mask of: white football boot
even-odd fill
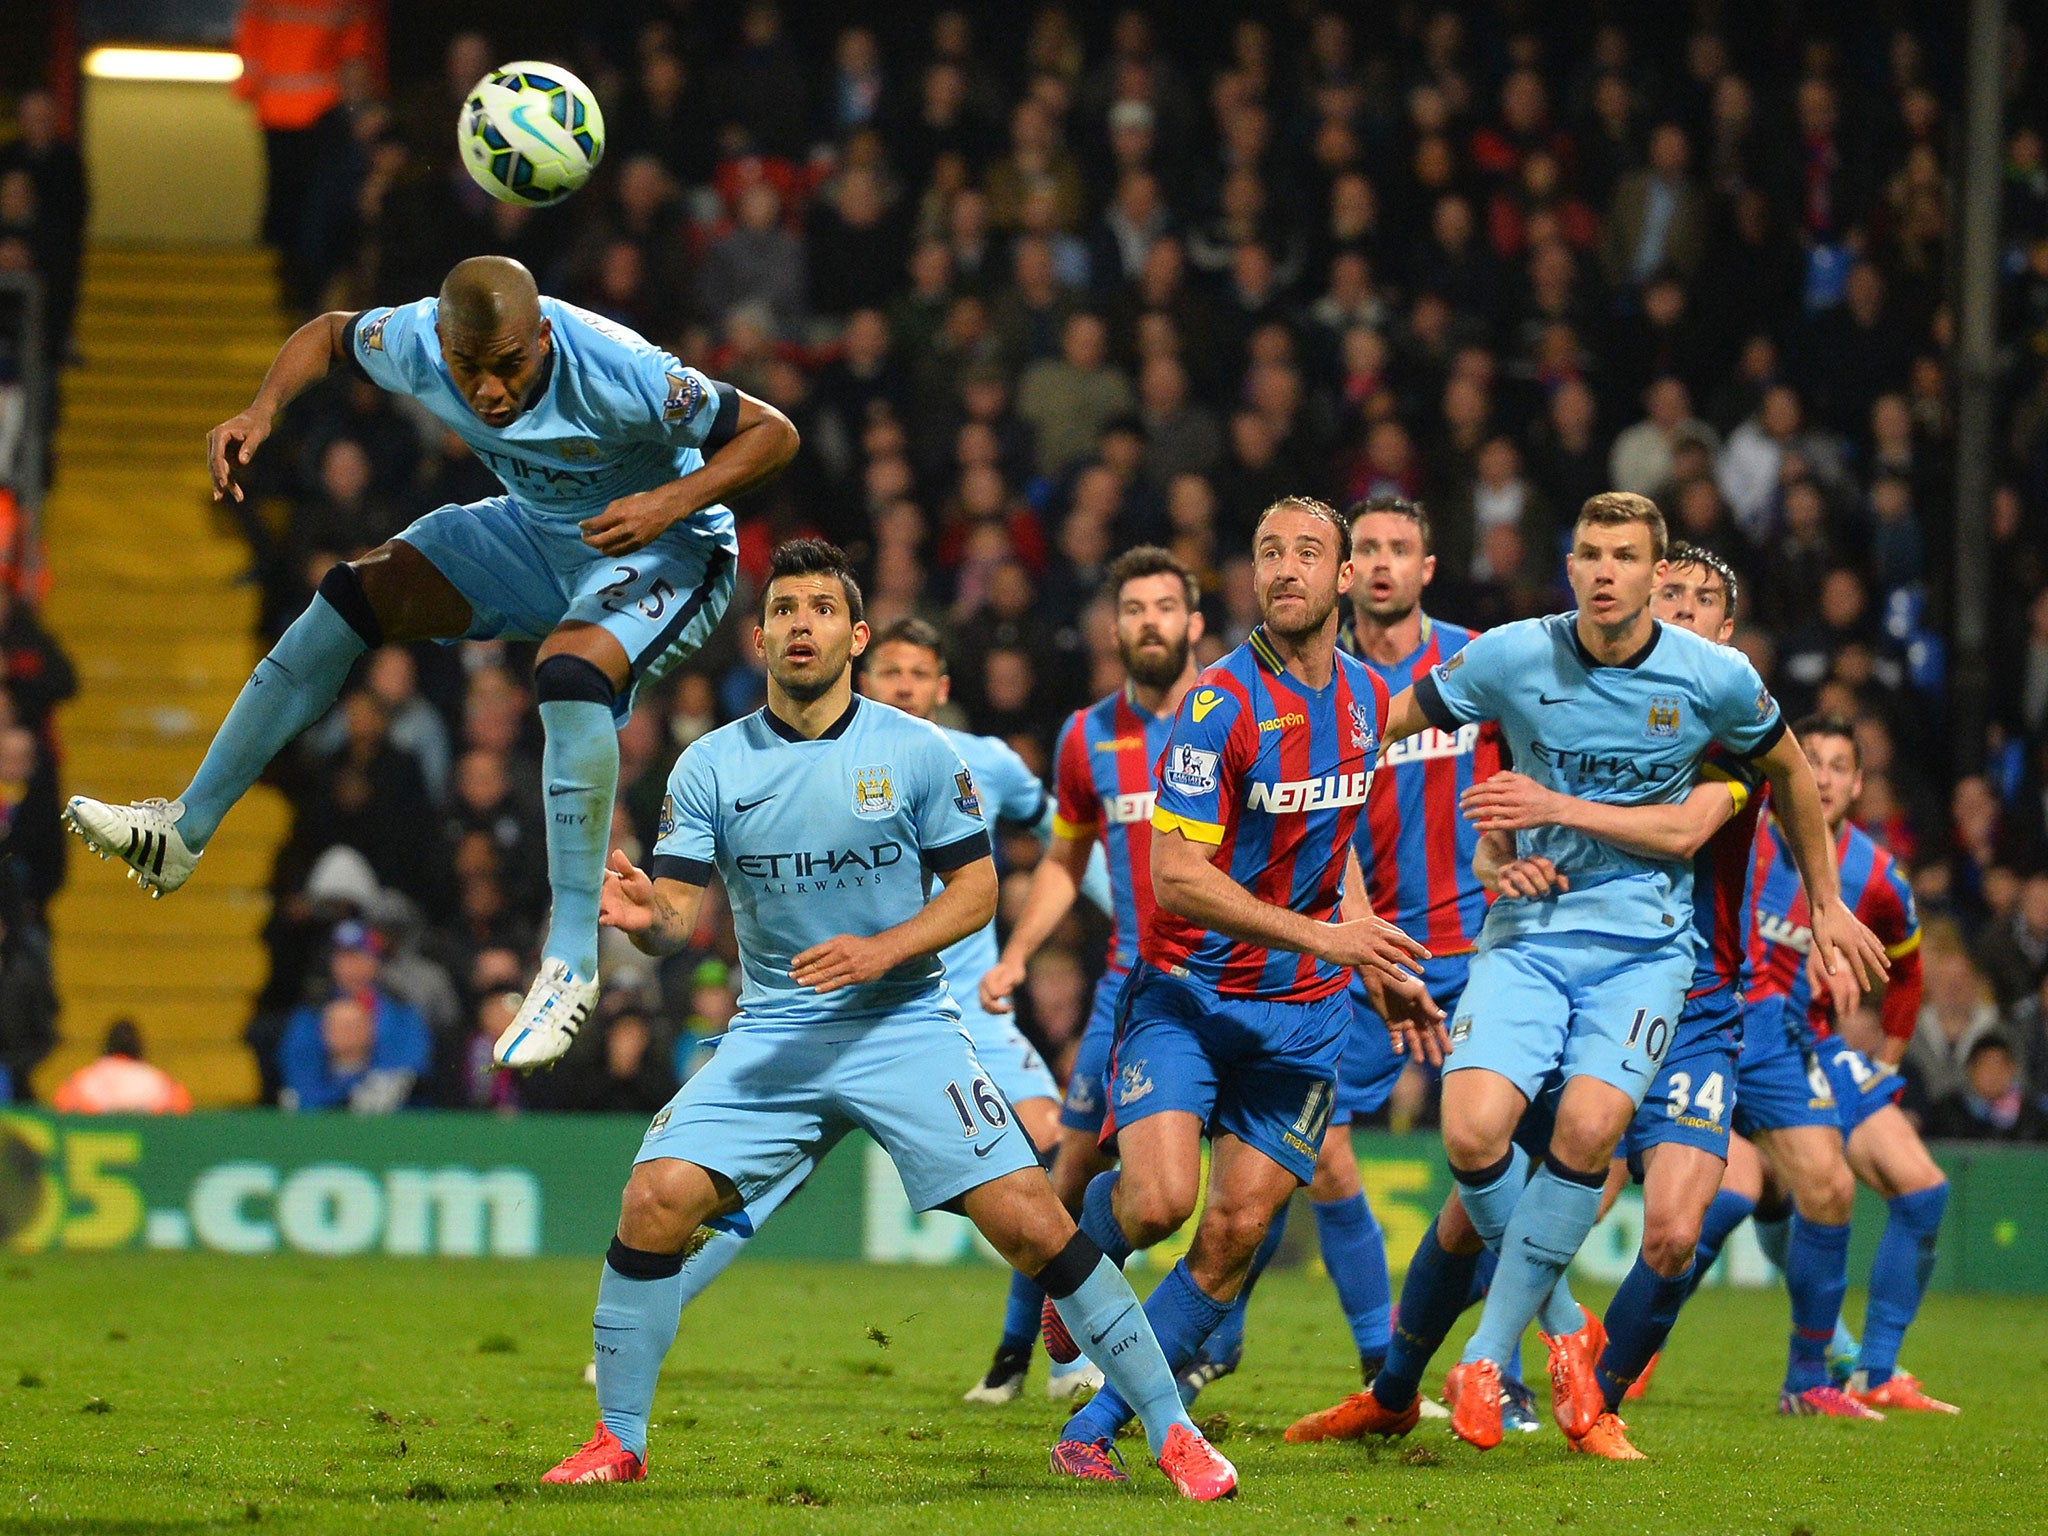
[[[155,898],[178,889],[191,875],[201,854],[191,851],[174,823],[184,812],[183,802],[152,798],[124,806],[105,803],[83,796],[72,796],[62,814],[63,822],[102,858],[118,857],[128,865],[129,875]]]
[[[553,1064],[567,1052],[592,1013],[599,996],[598,980],[579,980],[563,961],[545,959],[517,1014],[495,1043],[494,1064],[524,1071]]]
[[[1048,1399],[1056,1402],[1088,1397],[1101,1390],[1105,1379],[1099,1368],[1084,1356],[1066,1364],[1053,1363],[1045,1388]]]

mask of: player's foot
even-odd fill
[[[1422,1400],[1419,1394],[1400,1412],[1389,1410],[1369,1390],[1351,1394],[1337,1404],[1298,1419],[1285,1432],[1284,1439],[1290,1443],[1316,1443],[1333,1440],[1354,1441],[1372,1435],[1390,1439],[1406,1435],[1416,1427],[1421,1415]]]
[[[1242,1345],[1227,1357],[1219,1360],[1210,1357],[1204,1349],[1176,1378],[1183,1406],[1190,1406],[1207,1386],[1234,1373],[1242,1361]]]
[[[1422,1419],[1433,1421],[1447,1421],[1451,1416],[1450,1409],[1438,1400],[1422,1395],[1420,1399],[1420,1415]]]
[[[1553,1417],[1567,1438],[1577,1439],[1586,1435],[1605,1407],[1595,1368],[1606,1341],[1604,1324],[1581,1304],[1582,1324],[1578,1330],[1562,1336],[1541,1335],[1548,1347]]]
[[[1445,1377],[1444,1398],[1451,1411],[1451,1428],[1458,1437],[1480,1450],[1489,1450],[1499,1445],[1503,1437],[1501,1377],[1496,1362],[1482,1358],[1454,1366]]]
[[[1865,1407],[1878,1410],[1894,1410],[1959,1415],[1959,1406],[1933,1398],[1924,1392],[1915,1377],[1905,1373],[1896,1373],[1884,1383],[1873,1388],[1853,1380],[1848,1394]]]
[[[1041,1307],[1041,1338],[1050,1359],[1057,1364],[1066,1364],[1080,1358],[1082,1352],[1062,1319],[1052,1298],[1048,1296]]]
[[[1822,1416],[1875,1421],[1881,1421],[1885,1415],[1865,1405],[1840,1388],[1827,1384],[1796,1393],[1789,1391],[1780,1392],[1779,1413],[1786,1416]]]
[[[597,980],[579,980],[562,960],[544,959],[539,971],[516,1015],[495,1043],[494,1064],[527,1071],[556,1062],[568,1051],[593,1010],[600,992]]]
[[[597,1383],[596,1363],[594,1359],[583,1366],[582,1379],[585,1385],[594,1388]]]
[[[1645,1395],[1661,1358],[1661,1351],[1654,1353],[1637,1378],[1629,1385],[1624,1394],[1624,1400],[1638,1400]]]
[[[643,1460],[625,1448],[600,1420],[590,1440],[543,1476],[543,1484],[576,1484],[640,1481],[646,1476]]]
[[[1057,1402],[1070,1401],[1085,1396],[1091,1396],[1102,1389],[1105,1379],[1100,1369],[1091,1362],[1083,1359],[1053,1368],[1047,1375],[1046,1394],[1049,1400]]]
[[[1233,1497],[1237,1489],[1237,1475],[1234,1466],[1199,1433],[1185,1424],[1176,1424],[1169,1430],[1157,1464],[1183,1496],[1198,1501],[1209,1501]]]
[[[1646,1456],[1632,1445],[1627,1436],[1625,1423],[1612,1411],[1603,1411],[1585,1436],[1568,1440],[1568,1445],[1574,1451],[1606,1459],[1621,1461],[1646,1460]]]
[[[174,824],[184,811],[183,802],[152,798],[122,806],[102,802],[83,796],[72,796],[61,818],[103,860],[111,856],[125,861],[130,876],[155,898],[179,888],[191,875],[201,854],[192,852]]]
[[[1542,1421],[1536,1410],[1533,1392],[1526,1384],[1517,1380],[1503,1379],[1501,1415],[1503,1431],[1514,1433],[1538,1433],[1543,1428]]]
[[[1062,1440],[1053,1447],[1051,1453],[1051,1469],[1056,1473],[1077,1479],[1118,1483],[1130,1481],[1112,1444],[1105,1442]]]
[[[1032,1355],[1029,1343],[1019,1346],[999,1345],[987,1374],[964,1394],[963,1401],[974,1404],[1003,1405],[1014,1401],[1021,1395]]]

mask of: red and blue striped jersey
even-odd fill
[[[1259,900],[1329,922],[1342,891],[1347,850],[1368,794],[1391,695],[1377,674],[1339,650],[1330,683],[1314,691],[1286,671],[1261,628],[1204,673],[1182,703],[1155,771],[1154,831],[1172,831],[1213,850],[1210,861]],[[1197,927],[1160,906],[1143,929],[1139,954],[1149,963],[1230,997],[1309,1002],[1345,987],[1351,972],[1309,956],[1248,944]]]
[[[1745,980],[1749,998],[1786,995],[1789,1007],[1805,1014],[1813,1040],[1821,1040],[1833,1033],[1827,998],[1814,999],[1804,964],[1811,945],[1810,909],[1781,828],[1771,817],[1757,837],[1747,942],[1748,958]],[[1910,885],[1891,855],[1854,823],[1845,823],[1834,846],[1844,903],[1883,942],[1892,964],[1880,1013],[1884,1033],[1897,1039],[1912,1037],[1921,1000],[1920,927]]]
[[[1127,687],[1072,715],[1063,728],[1056,748],[1054,778],[1054,832],[1069,839],[1099,836],[1104,846],[1113,901],[1109,969],[1122,973],[1135,963],[1139,940],[1154,905],[1149,859],[1152,811],[1155,797],[1151,768],[1165,747],[1174,717],[1147,713],[1132,701]]]
[[[1450,732],[1433,727],[1385,748],[1353,840],[1373,912],[1424,944],[1438,957],[1468,953],[1474,948],[1490,897],[1472,869],[1480,834],[1459,810],[1459,797],[1468,787],[1498,771],[1503,763],[1499,725],[1488,721],[1467,723]],[[1394,696],[1464,648],[1475,632],[1423,616],[1422,644],[1402,661],[1385,666],[1359,654],[1359,659]]]
[[[1735,812],[1694,855],[1694,921],[1699,940],[1695,976],[1687,996],[1698,997],[1738,983],[1742,975],[1750,880],[1759,824],[1769,796],[1769,784],[1755,762],[1738,757],[1715,743],[1702,756],[1699,781],[1723,783],[1734,800]]]

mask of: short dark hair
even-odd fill
[[[112,1022],[108,1028],[103,1054],[141,1060],[144,1054],[139,1028],[133,1019],[123,1017]]]
[[[836,546],[822,539],[803,538],[785,542],[775,548],[759,599],[759,616],[764,622],[770,593],[776,579],[813,575],[835,576],[842,585],[852,623],[864,622],[864,602],[856,575],[845,553]]]
[[[1285,495],[1270,503],[1259,515],[1255,522],[1255,535],[1266,519],[1278,511],[1290,509],[1301,511],[1329,522],[1337,534],[1339,548],[1345,557],[1349,557],[1350,527],[1347,516],[1328,503],[1307,495]]]
[[[1858,772],[1862,768],[1860,746],[1853,723],[1838,715],[1813,714],[1800,719],[1793,728],[1794,738],[1803,744],[1809,737],[1817,736],[1838,738],[1847,741],[1851,746]]]
[[[1574,525],[1589,523],[1599,526],[1617,526],[1640,522],[1650,530],[1653,558],[1660,560],[1667,558],[1669,539],[1667,524],[1660,509],[1650,498],[1632,492],[1610,491],[1596,494],[1583,503]]]
[[[1726,592],[1726,607],[1731,617],[1736,608],[1740,589],[1739,578],[1731,565],[1718,553],[1686,541],[1680,541],[1670,546],[1666,559],[1671,566],[1697,566],[1719,578]]]
[[[1425,554],[1431,552],[1433,540],[1432,524],[1426,509],[1421,503],[1399,495],[1382,493],[1370,496],[1352,504],[1346,511],[1347,521],[1354,530],[1358,521],[1368,514],[1382,513],[1395,515],[1411,520],[1417,527]]]
[[[1104,584],[1114,602],[1119,599],[1122,587],[1130,581],[1156,575],[1171,575],[1179,577],[1185,586],[1187,604],[1191,612],[1200,605],[1200,586],[1196,577],[1178,557],[1166,548],[1157,545],[1146,544],[1133,547],[1115,558],[1106,569]]]
[[[913,615],[901,618],[871,639],[867,654],[872,657],[888,644],[903,643],[927,650],[936,658],[941,676],[948,672],[948,661],[942,638],[937,628],[927,621]]]

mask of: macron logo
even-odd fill
[[[1335,774],[1316,779],[1252,784],[1246,800],[1246,809],[1276,814],[1303,813],[1329,808],[1364,804],[1368,796],[1372,775],[1370,771],[1347,774]]]

